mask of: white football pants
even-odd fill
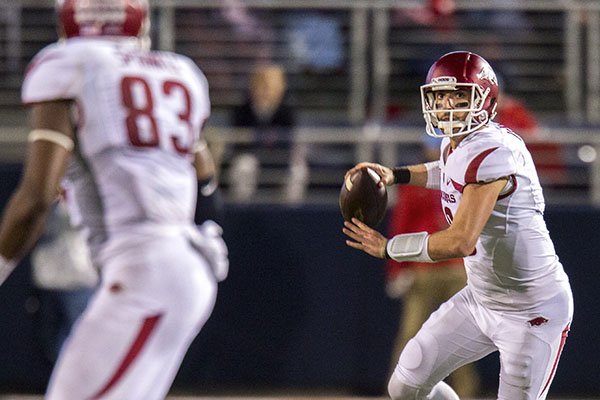
[[[567,336],[573,312],[572,294],[568,287],[537,309],[520,312],[502,312],[490,310],[475,302],[468,285],[441,306],[425,323],[415,337],[408,342],[402,353],[389,385],[390,395],[395,400],[409,400],[426,399],[432,388],[460,366],[480,359],[494,351],[499,351],[501,367],[498,400],[542,400],[546,398],[550,384],[554,376],[560,355]]]
[[[66,343],[52,375],[46,397],[49,400],[90,400],[94,399],[133,400],[157,400],[165,398],[188,348],[212,312],[216,296],[217,285],[209,266],[191,247],[184,236],[163,236],[136,246],[109,259],[103,269],[101,286],[78,322]]]

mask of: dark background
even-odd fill
[[[334,391],[364,395],[381,395],[385,393],[392,344],[402,303],[388,299],[384,292],[384,271],[382,262],[345,246],[339,210],[332,206],[229,206],[224,224],[226,239],[229,245],[231,266],[228,279],[221,284],[216,306],[212,316],[190,349],[174,384],[174,390],[198,393],[264,391]],[[600,280],[597,269],[600,264],[600,210],[586,207],[548,207],[546,219],[558,253],[571,279],[575,298],[575,315],[571,330],[551,392],[555,395],[585,396],[600,394],[600,347],[597,340],[600,330],[598,289]],[[29,264],[26,259],[0,290],[0,391],[43,392],[52,366],[44,359],[38,337],[36,321],[36,292],[30,281]],[[495,393],[499,368],[497,356],[492,355],[478,363],[485,395]],[[18,181],[20,165],[0,165],[0,204],[2,208]]]

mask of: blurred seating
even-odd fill
[[[212,114],[208,127],[229,127],[232,107],[243,102],[248,77],[256,62],[266,61],[283,65],[288,75],[288,104],[296,111],[298,127],[348,128],[350,133],[339,133],[331,142],[315,141],[309,143],[307,157],[311,169],[306,201],[332,201],[335,197],[343,171],[360,157],[383,161],[395,160],[388,155],[411,152],[407,143],[359,144],[359,140],[343,141],[344,135],[354,135],[354,130],[367,129],[372,117],[387,114],[380,106],[393,111],[393,121],[376,122],[418,129],[423,125],[418,88],[424,78],[425,70],[441,53],[457,48],[473,50],[502,68],[503,74],[511,83],[511,93],[523,101],[538,118],[541,127],[573,126],[572,115],[581,115],[582,121],[574,121],[583,125],[593,120],[593,113],[583,110],[591,92],[582,89],[573,94],[573,87],[589,89],[595,76],[567,74],[575,64],[583,70],[590,66],[590,54],[573,52],[573,38],[579,39],[583,50],[593,38],[592,19],[576,18],[596,9],[574,9],[567,3],[554,3],[544,8],[513,0],[498,0],[470,10],[466,2],[457,2],[451,16],[432,9],[433,18],[420,18],[410,3],[399,2],[392,8],[383,8],[379,2],[358,7],[355,2],[323,1],[318,8],[291,6],[287,2],[267,1],[254,8],[239,0],[197,4],[155,3],[152,21],[152,37],[155,46],[169,48],[190,56],[208,76],[212,101]],[[0,2],[0,128],[27,128],[27,116],[20,103],[20,84],[27,65],[35,52],[55,40],[53,1],[18,1]],[[535,156],[544,171],[541,179],[550,192],[583,191],[590,185],[590,168],[577,157],[578,145],[563,145],[562,161],[548,152],[547,137],[543,136],[541,142],[533,144]],[[321,29],[334,38],[337,45],[334,67],[316,68],[308,66],[292,21],[299,16],[316,17],[320,24],[332,21],[333,29]],[[290,160],[265,154],[264,158],[277,170]],[[518,15],[519,28],[494,22],[508,15]],[[270,173],[265,187],[278,185],[286,174]],[[371,23],[383,15],[388,20],[384,29]],[[555,169],[556,164],[563,163],[566,174]],[[262,198],[272,200],[272,191],[267,190]],[[517,4],[513,8],[499,7],[507,2]],[[4,142],[12,141],[5,133]]]

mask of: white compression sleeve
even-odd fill
[[[440,189],[440,183],[441,173],[439,165],[439,160],[437,161],[428,162],[424,164],[427,170],[427,177],[426,188],[433,189]]]
[[[420,232],[418,233],[401,234],[395,236],[389,240],[386,246],[386,252],[389,257],[397,261],[408,261],[427,262],[429,263],[434,262],[430,257],[428,253],[428,244],[429,234],[426,232]]]

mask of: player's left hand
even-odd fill
[[[363,168],[370,168],[379,175],[380,179],[378,184],[380,187],[394,185],[394,178],[393,171],[391,168],[384,166],[380,164],[368,162],[361,162],[356,165],[347,171],[343,180],[347,180],[359,170]]]
[[[343,233],[350,237],[352,240],[346,240],[346,244],[351,247],[361,250],[372,256],[379,258],[385,258],[385,253],[387,241],[387,238],[385,237],[377,231],[371,228],[356,218],[352,218],[352,221],[344,221]]]

